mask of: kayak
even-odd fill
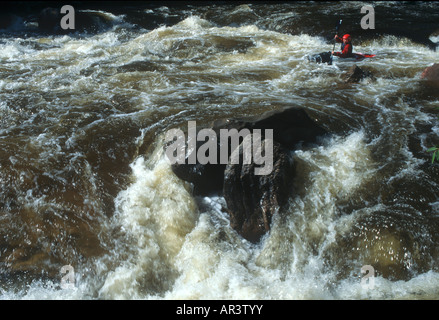
[[[366,58],[372,58],[376,56],[377,55],[372,54],[354,53],[352,54],[354,55],[353,57],[343,58],[337,56],[333,56],[333,58],[337,58],[337,61],[361,61],[365,59]]]
[[[357,62],[362,61],[367,58],[372,58],[376,56],[377,55],[373,54],[353,53],[353,57],[346,58],[342,58],[337,56],[333,56],[330,52],[324,52],[316,54],[307,57],[309,62],[323,63],[327,63],[331,65],[333,61],[342,62]]]
[[[307,57],[308,61],[312,62],[321,63],[325,63],[332,64],[332,56],[331,52],[323,52],[321,53],[315,54],[308,56]]]

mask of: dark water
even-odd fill
[[[437,112],[439,92],[418,78],[425,68],[438,61],[438,53],[431,49],[439,8],[435,2],[385,2],[374,2],[376,30],[363,30],[360,26],[362,2],[310,2],[266,4],[229,3],[146,5],[136,3],[104,5],[73,3],[100,19],[94,29],[68,34],[41,33],[34,20],[25,18],[25,5],[13,25],[0,31],[0,295],[4,299],[360,299],[439,298],[438,248],[438,164],[432,164],[428,148],[439,143]],[[230,228],[227,217],[220,209],[223,198],[204,198],[205,206],[199,207],[188,186],[174,175],[162,152],[165,132],[174,127],[186,128],[189,119],[202,126],[216,119],[257,115],[291,106],[301,106],[332,135],[319,146],[294,152],[297,165],[296,194],[291,195],[289,209],[275,217],[271,232],[257,246],[246,242]],[[346,84],[342,78],[353,62],[337,62],[332,65],[308,63],[307,54],[332,50],[335,23],[343,18],[341,33],[350,32],[354,39],[354,51],[378,55],[356,64],[376,77],[356,84]],[[377,275],[373,290],[362,287],[361,266],[372,265]],[[63,289],[61,269],[65,264],[74,267],[75,288]],[[29,4],[27,15],[37,11]]]

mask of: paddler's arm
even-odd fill
[[[334,38],[336,42],[341,43],[343,43],[343,39],[336,34]]]

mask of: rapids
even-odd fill
[[[408,37],[391,34],[371,35],[364,31],[358,38],[353,31],[354,51],[377,55],[356,64],[374,74],[375,80],[368,79],[356,84],[345,84],[341,76],[350,68],[350,63],[318,64],[308,63],[306,55],[332,50],[333,26],[344,13],[341,33],[360,26],[362,1],[338,3],[307,2],[276,4],[226,4],[107,7],[93,9],[112,23],[96,31],[57,35],[40,33],[33,22],[21,20],[0,32],[0,299],[423,299],[439,298],[439,205],[438,164],[432,164],[428,148],[439,143],[439,92],[418,79],[424,69],[438,61],[438,53]],[[291,106],[304,107],[315,120],[332,134],[318,146],[299,150],[292,154],[297,164],[296,193],[291,195],[288,209],[275,217],[270,232],[256,246],[244,240],[230,228],[228,217],[221,209],[225,200],[216,196],[194,199],[190,185],[176,178],[165,159],[163,149],[164,133],[171,128],[185,128],[189,120],[204,125],[219,118],[252,116]],[[413,29],[435,20],[439,7],[435,2],[404,3],[387,1],[374,3],[377,27],[407,20]],[[66,264],[74,267],[75,288],[60,288],[61,268]],[[365,289],[361,282],[363,265],[372,265],[376,273],[374,288]]]

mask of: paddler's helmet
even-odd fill
[[[351,40],[351,38],[350,34],[346,34],[342,37],[343,39],[344,40]]]

